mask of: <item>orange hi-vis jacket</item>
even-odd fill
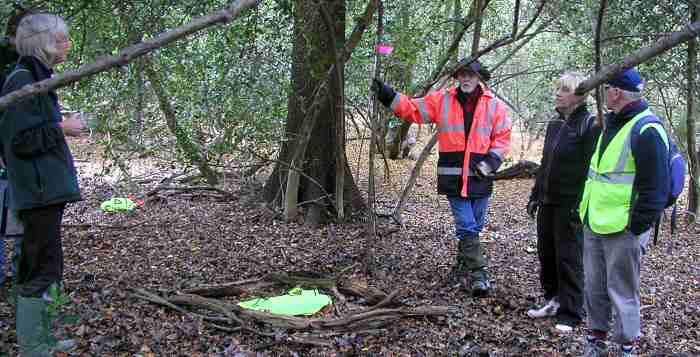
[[[390,106],[395,115],[405,120],[419,124],[436,124],[438,129],[438,139],[440,159],[438,163],[438,189],[441,193],[458,192],[459,196],[466,198],[470,196],[468,188],[469,176],[476,176],[472,170],[475,160],[487,161],[495,172],[510,151],[512,123],[505,105],[495,97],[493,93],[482,85],[482,93],[475,107],[468,141],[465,136],[463,107],[457,100],[457,88],[438,91],[421,98],[411,98],[400,93],[396,94]],[[439,186],[451,186],[448,191]]]

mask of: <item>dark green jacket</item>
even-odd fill
[[[61,116],[56,95],[53,91],[15,102],[6,108],[0,122],[0,152],[7,166],[9,185],[9,207],[14,210],[22,210],[81,200],[80,190],[72,156],[60,126]],[[52,72],[33,57],[22,57],[19,62],[16,73],[8,75],[8,79],[2,91],[2,96],[26,85],[51,77]]]
[[[0,38],[0,87],[4,83],[6,75],[10,73],[14,68],[18,59],[18,56],[14,49],[10,44],[8,38]]]

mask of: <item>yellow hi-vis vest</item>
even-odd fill
[[[593,232],[599,234],[610,234],[622,232],[628,227],[630,220],[630,212],[632,201],[632,190],[636,171],[636,167],[631,150],[631,131],[635,124],[642,118],[653,115],[651,110],[647,109],[634,117],[621,128],[602,153],[600,151],[603,134],[599,136],[596,149],[591,159],[587,178],[579,209],[581,221],[588,215],[588,225]],[[668,145],[665,132],[661,124],[652,123],[644,126],[654,126]]]

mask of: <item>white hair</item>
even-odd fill
[[[557,80],[555,84],[557,88],[562,87],[568,87],[573,93],[576,89],[586,78],[582,73],[573,71],[568,71],[563,73],[559,79]],[[587,97],[584,95],[578,97],[582,100],[578,103],[586,102]]]
[[[17,53],[21,56],[34,56],[47,66],[52,67],[57,63],[57,59],[60,52],[58,40],[58,36],[62,35],[68,38],[68,29],[64,21],[61,17],[51,14],[42,13],[30,15],[22,19],[18,26],[15,41]]]
[[[623,97],[630,101],[636,101],[642,99],[642,91],[638,92],[634,92],[620,89],[621,93],[622,93]]]

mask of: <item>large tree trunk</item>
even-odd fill
[[[265,200],[280,204],[286,189],[288,169],[299,141],[301,128],[304,121],[312,119],[309,109],[313,100],[315,90],[336,60],[335,53],[328,28],[324,23],[318,7],[323,6],[334,21],[335,38],[338,48],[345,46],[345,0],[324,0],[319,3],[308,0],[295,0],[294,5],[294,38],[292,60],[292,89],[288,101],[288,116],[285,131],[287,139],[282,146],[277,164],[267,182],[264,189]],[[341,60],[339,70],[332,71],[328,94],[320,97],[321,103],[320,112],[307,145],[303,158],[297,158],[295,166],[302,169],[298,190],[299,203],[305,208],[305,223],[312,225],[323,223],[326,217],[324,213],[334,211],[336,175],[336,151],[340,149],[345,156],[345,147],[337,142],[336,124],[343,121],[336,118],[341,111],[337,110],[342,101],[339,89],[345,84],[337,77],[343,73],[343,64]],[[362,197],[354,181],[345,159],[345,174],[343,194],[345,199],[344,214],[348,218],[353,211],[364,207]]]

